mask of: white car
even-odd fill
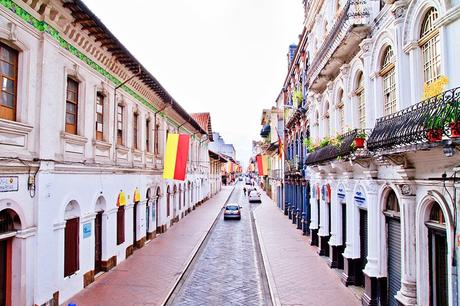
[[[261,199],[260,194],[258,191],[254,190],[252,190],[249,194],[249,203],[258,202],[256,203],[261,203]]]

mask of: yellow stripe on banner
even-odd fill
[[[164,168],[163,177],[165,179],[173,179],[174,177],[175,168],[176,160],[178,145],[179,138],[179,134],[168,134],[165,156]]]
[[[263,175],[268,175],[268,157],[267,155],[263,155],[262,159],[263,169]]]

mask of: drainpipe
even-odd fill
[[[138,66],[138,72],[127,79],[120,84],[115,87],[114,92],[114,127],[113,132],[114,130],[114,136],[113,134],[114,139],[113,146],[114,144],[113,151],[113,158],[114,164],[116,161],[116,154],[117,134],[117,105],[118,107],[116,96],[117,98],[117,90],[133,79],[134,77],[139,76],[142,72],[141,68],[142,67]]]

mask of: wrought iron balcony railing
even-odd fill
[[[303,167],[302,161],[301,163],[298,158],[293,158],[295,159],[286,160],[285,169],[287,172],[300,171]]]
[[[446,91],[439,95],[411,106],[398,112],[378,119],[374,128],[367,142],[368,149],[373,151],[395,149],[411,145],[427,144],[441,141],[443,137],[459,137],[456,132],[460,132],[460,87]]]
[[[277,169],[273,170],[270,170],[269,173],[269,177],[273,179],[283,179],[283,177],[281,169]]]
[[[341,141],[340,145],[336,145],[330,144],[313,152],[312,152],[307,155],[306,164],[308,165],[312,165],[328,161],[335,159],[339,157],[343,157],[347,156],[351,154],[353,150],[353,146],[352,145],[355,139],[358,134],[359,130],[356,129],[341,135]]]

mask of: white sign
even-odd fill
[[[1,176],[0,179],[0,192],[5,192],[18,191],[19,187],[18,177],[16,176],[11,176],[7,177],[5,176]]]

